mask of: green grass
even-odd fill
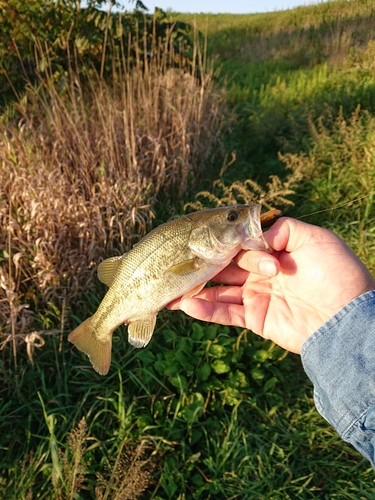
[[[190,22],[195,22],[202,33],[208,32],[208,51],[220,71],[218,79],[225,85],[229,101],[236,115],[231,134],[226,145],[228,150],[236,151],[237,161],[234,165],[231,181],[239,176],[248,177],[264,182],[271,173],[282,175],[283,167],[277,158],[278,152],[298,152],[302,149],[306,149],[305,138],[309,133],[308,119],[312,115],[317,118],[329,108],[336,112],[343,106],[345,116],[349,117],[359,103],[362,108],[374,111],[375,84],[373,68],[373,42],[372,27],[375,16],[373,2],[366,0],[360,2],[340,0],[276,13],[247,15],[232,15],[226,14],[210,15],[200,14],[196,15],[176,14],[175,18]]]
[[[98,477],[102,478],[101,488],[110,492],[108,498],[114,498],[120,483],[125,480],[123,491],[135,477],[123,477],[127,470],[126,455],[134,456],[134,451],[142,447],[143,468],[154,473],[153,479],[146,479],[148,498],[271,498],[276,499],[351,498],[350,491],[358,493],[364,483],[366,494],[375,493],[375,488],[370,486],[372,471],[364,459],[343,442],[314,410],[311,391],[297,356],[286,356],[281,349],[250,334],[212,325],[208,327],[187,320],[178,314],[178,327],[160,328],[151,346],[141,352],[129,347],[119,335],[114,338],[114,365],[107,378],[97,376],[78,352],[65,344],[59,353],[57,339],[51,338],[47,346],[35,359],[35,368],[25,365],[16,382],[8,379],[8,388],[16,388],[16,394],[2,394],[10,400],[3,408],[0,424],[8,443],[5,456],[12,457],[10,464],[5,459],[2,465],[3,498],[93,498]],[[82,488],[78,496],[68,496],[73,475],[72,464],[78,453]],[[72,431],[76,434],[83,417],[88,428],[81,428],[81,446],[72,441]],[[52,364],[49,355],[56,350],[56,361]],[[123,467],[115,467],[115,461],[123,461]]]
[[[86,358],[59,335],[46,336],[46,346],[33,352],[33,367],[25,351],[18,352],[18,367],[14,369],[9,343],[1,351],[0,371],[2,404],[0,408],[0,499],[115,499],[126,498],[173,499],[362,500],[375,498],[374,474],[368,462],[342,440],[314,409],[311,386],[296,355],[287,355],[281,349],[244,331],[194,322],[179,313],[161,312],[153,339],[148,348],[138,351],[127,345],[125,328],[115,333],[113,365],[107,378],[95,374]],[[304,220],[336,230],[375,273],[375,216],[373,190],[375,182],[375,114],[374,47],[368,27],[374,15],[371,2],[336,2],[285,12],[251,16],[196,16],[200,30],[208,26],[210,54],[222,68],[218,81],[225,91],[232,114],[231,133],[226,136],[225,149],[228,157],[235,150],[237,159],[221,176],[224,183],[250,178],[264,185],[270,174],[287,175],[288,167],[299,166],[304,174],[287,214],[299,217],[367,196],[348,205],[313,215]],[[71,319],[76,324],[96,309],[100,293],[86,295],[87,309]],[[56,317],[45,319],[59,331],[64,314],[56,310]],[[156,214],[158,223],[167,218],[167,210],[159,200]],[[211,187],[223,164],[218,164],[212,178],[202,180],[202,187]]]

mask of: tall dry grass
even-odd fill
[[[110,83],[99,76],[91,77],[84,82],[76,71],[64,76],[49,74],[47,67],[38,87],[30,86],[26,95],[17,103],[14,117],[0,121],[0,228],[0,317],[1,347],[11,340],[22,339],[31,328],[36,311],[53,310],[55,315],[61,315],[65,303],[68,310],[80,301],[81,293],[94,287],[94,270],[101,258],[125,252],[150,226],[155,201],[159,199],[167,204],[173,195],[182,198],[192,177],[216,155],[222,122],[221,99],[214,89],[212,71],[204,67],[198,45],[194,47],[193,63],[181,59],[177,68],[169,63],[175,59],[172,46],[164,46],[154,41],[152,56],[138,53],[134,68],[128,67],[126,55],[122,55],[122,64]]]

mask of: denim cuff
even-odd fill
[[[370,291],[351,301],[304,342],[301,351],[301,357],[304,368],[314,387],[314,399],[317,409],[326,420],[331,423],[343,439],[352,443],[365,456],[371,455],[374,460],[374,450],[368,450],[365,454],[360,443],[364,440],[374,440],[375,432],[375,291]]]

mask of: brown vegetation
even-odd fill
[[[31,87],[26,96],[17,106],[13,118],[0,123],[0,225],[3,229],[0,235],[0,329],[5,335],[4,343],[28,331],[32,322],[32,309],[52,308],[59,316],[65,302],[68,306],[79,301],[81,293],[94,286],[93,271],[102,257],[124,253],[135,240],[144,234],[153,216],[153,204],[162,191],[166,205],[173,191],[182,196],[194,171],[211,161],[217,149],[219,130],[221,126],[220,99],[213,89],[212,72],[188,64],[172,69],[160,56],[142,60],[132,71],[125,67],[115,75],[110,86],[98,76],[82,83],[74,72],[55,83],[53,74],[41,81],[39,88]]]

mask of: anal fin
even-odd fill
[[[145,347],[151,339],[155,327],[157,314],[155,314],[145,319],[136,321],[130,322],[128,328],[128,342],[132,345],[137,348]]]

